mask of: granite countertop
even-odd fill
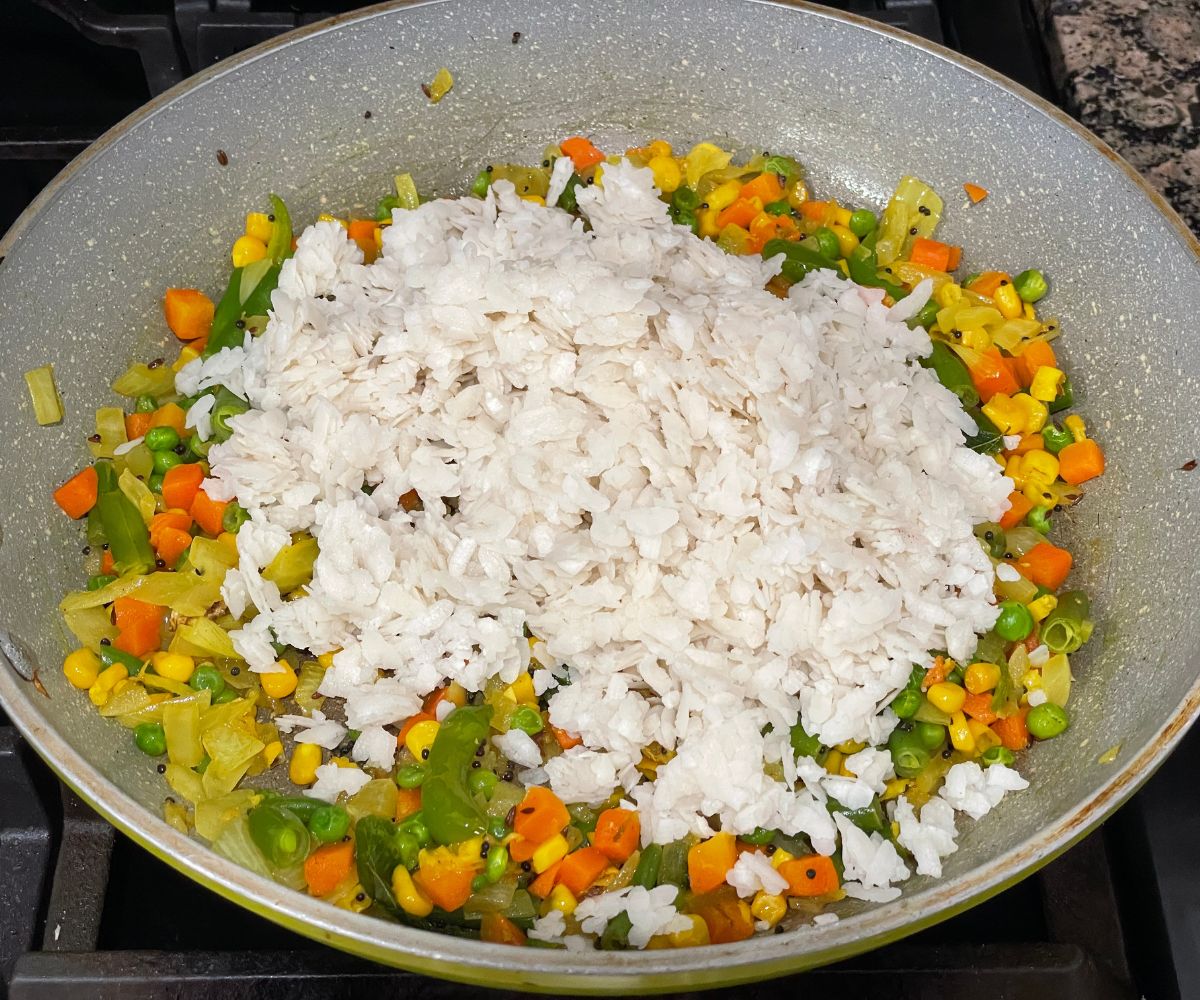
[[[1052,68],[1067,111],[1107,142],[1163,193],[1196,234],[1200,235],[1200,0],[1033,0],[1043,23]]]

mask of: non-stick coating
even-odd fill
[[[47,697],[0,663],[0,697],[33,744],[83,796],[148,848],[229,897],[319,939],[396,965],[496,986],[585,991],[666,989],[742,981],[833,960],[939,919],[1010,883],[1085,832],[1145,778],[1190,721],[1196,706],[1199,587],[1191,543],[1200,535],[1200,474],[1180,470],[1200,452],[1195,317],[1200,316],[1200,275],[1194,242],[1128,169],[1056,112],[944,52],[825,12],[742,0],[707,5],[676,0],[455,0],[379,10],[296,35],[208,72],[121,125],[52,186],[0,245],[0,327],[5,361],[0,377],[0,575],[4,588],[2,650],[24,670],[37,666]],[[915,172],[946,197],[944,238],[967,247],[962,269],[1044,267],[1054,289],[1043,310],[1063,320],[1066,362],[1090,428],[1108,452],[1110,471],[1078,508],[1060,517],[1079,563],[1072,582],[1090,589],[1102,623],[1088,653],[1077,658],[1072,727],[1063,737],[1035,749],[1021,765],[1034,784],[977,825],[964,821],[960,847],[940,883],[915,877],[899,901],[879,907],[845,906],[840,923],[715,948],[626,954],[511,949],[430,934],[334,909],[238,870],[160,821],[164,784],[121,728],[100,720],[86,698],[66,686],[59,665],[69,642],[54,610],[62,591],[79,585],[82,536],[50,503],[49,488],[87,460],[82,441],[111,380],[129,360],[169,354],[159,301],[168,284],[219,290],[243,215],[277,190],[301,220],[372,206],[397,170],[412,171],[422,192],[457,193],[486,161],[537,159],[545,143],[580,131],[611,151],[660,135],[683,147],[705,137],[733,147],[795,154],[807,165],[815,190],[879,208],[900,175]],[[35,427],[21,373],[53,361],[68,415],[59,427]],[[455,90],[435,107],[419,89],[444,64],[455,73]],[[970,180],[992,192],[984,203],[970,207],[960,185]],[[1114,763],[1097,758],[1119,744]]]

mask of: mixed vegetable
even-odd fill
[[[370,772],[361,790],[332,804],[302,794],[326,763],[351,769],[350,741],[333,751],[281,737],[275,717],[321,710],[320,682],[333,657],[278,645],[278,673],[253,674],[242,663],[227,633],[239,625],[220,600],[223,577],[237,562],[238,532],[248,515],[237,503],[215,500],[204,488],[208,447],[227,438],[247,403],[222,386],[186,399],[175,392],[174,373],[189,361],[235,344],[263,329],[282,264],[295,245],[284,201],[272,195],[268,213],[251,212],[233,246],[231,280],[216,303],[198,289],[167,289],[165,320],[182,345],[177,360],[135,364],[112,385],[127,405],[98,409],[89,465],[53,492],[65,515],[86,524],[86,585],[62,599],[61,611],[79,646],[63,661],[66,677],[102,714],[122,724],[171,786],[163,814],[178,830],[197,833],[230,860],[347,909],[384,911],[412,924],[521,946],[533,919],[556,909],[569,919],[581,898],[629,886],[673,886],[688,928],[652,939],[650,947],[678,947],[743,939],[796,911],[811,914],[841,897],[841,857],[819,855],[805,838],[766,829],[642,846],[638,814],[623,807],[620,789],[598,809],[564,804],[547,787],[523,787],[490,737],[516,729],[533,738],[546,758],[580,744],[578,737],[553,727],[528,671],[510,685],[494,679],[474,693],[450,683],[429,692],[421,711],[397,728],[398,761],[389,773]],[[1104,454],[1072,407],[1074,391],[1053,350],[1060,324],[1036,311],[1049,286],[1039,270],[981,272],[956,279],[962,251],[934,238],[945,202],[916,177],[904,177],[882,213],[811,197],[800,165],[791,157],[763,154],[738,164],[727,150],[702,142],[682,156],[657,139],[623,154],[651,170],[673,220],[732,253],[784,258],[770,289],[778,294],[820,268],[899,300],[922,281],[932,282],[933,296],[909,323],[928,329],[934,348],[922,363],[959,398],[977,426],[969,447],[993,456],[1015,484],[1007,514],[975,531],[997,568],[998,620],[966,663],[932,652],[890,705],[900,722],[887,743],[897,776],[867,808],[842,811],[862,830],[896,838],[883,803],[904,794],[919,808],[956,761],[1011,764],[1034,740],[1054,739],[1069,727],[1070,660],[1093,632],[1088,596],[1066,587],[1073,556],[1047,539],[1055,513],[1081,499],[1080,485],[1104,472]],[[583,137],[549,148],[540,165],[489,164],[475,180],[475,196],[503,178],[527,200],[545,205],[555,160],[568,156],[574,171],[555,205],[574,213],[579,188],[601,183],[608,157]],[[402,173],[371,217],[338,222],[372,261],[394,212],[420,203],[412,178]],[[309,583],[319,546],[308,534],[297,534],[264,572],[286,596]],[[788,883],[785,891],[742,900],[726,879],[740,852],[762,852]],[[822,745],[796,722],[791,746],[837,775],[861,744]],[[187,410],[211,394],[212,438],[203,441],[187,427]],[[41,417],[58,404],[49,373],[29,373]],[[627,948],[630,921],[626,913],[607,923],[599,947]],[[640,770],[648,782],[671,753],[654,744],[645,748]],[[988,192],[966,184],[972,205]],[[403,498],[409,510],[422,505],[415,492]]]

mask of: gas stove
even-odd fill
[[[370,995],[454,999],[502,994],[459,986],[381,967],[322,947],[237,907],[180,875],[114,831],[54,778],[0,713],[0,995],[17,1000],[180,998],[333,998]],[[1042,872],[969,911],[895,944],[831,967],[773,982],[721,991],[724,1000],[771,995],[912,1000],[1004,997],[1010,1000],[1134,1000],[1200,996],[1200,855],[1194,849],[1200,802],[1175,791],[1191,787],[1200,756],[1200,732],[1192,735],[1128,807]],[[0,13],[0,229],[7,227],[46,182],[102,132],[142,103],[207,65],[287,30],[364,5],[343,0],[101,0],[6,0]],[[1027,0],[844,0],[831,4],[939,41],[996,69],[1051,100],[1056,100],[1038,26]]]

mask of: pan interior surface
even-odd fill
[[[1200,273],[1194,244],[1122,164],[1041,105],[935,50],[812,8],[738,0],[700,9],[684,0],[611,0],[567,5],[541,0],[446,0],[379,10],[302,33],[210,71],[115,130],[44,195],[0,246],[1,335],[6,362],[0,374],[0,572],[6,595],[0,651],[39,675],[47,696],[0,663],[0,697],[25,734],[69,783],[136,839],[214,889],[322,941],[410,969],[494,986],[591,992],[676,989],[741,982],[827,962],[910,932],[1016,880],[1087,830],[1134,789],[1190,722],[1197,702],[1200,588],[1188,539],[1200,537],[1200,476],[1179,469],[1200,454],[1200,424],[1187,406],[1200,387],[1194,325],[1200,313]],[[1062,320],[1065,357],[1082,414],[1108,454],[1109,471],[1060,522],[1078,563],[1072,583],[1091,592],[1100,623],[1097,637],[1078,659],[1070,730],[1027,756],[1020,767],[1033,784],[977,825],[961,820],[960,846],[939,882],[914,877],[900,900],[884,906],[845,905],[840,923],[714,948],[625,954],[505,949],[344,913],[236,869],[159,819],[165,785],[121,728],[98,717],[87,699],[67,686],[59,665],[70,644],[55,608],[63,592],[81,585],[82,530],[68,525],[50,501],[49,490],[83,463],[95,407],[112,403],[108,384],[128,363],[169,354],[160,297],[169,284],[218,292],[227,275],[229,243],[271,190],[283,196],[298,220],[371,209],[398,170],[412,172],[423,194],[460,194],[483,163],[537,159],[546,144],[577,132],[612,152],[660,136],[683,148],[698,140],[796,155],[817,191],[880,209],[900,176],[916,173],[946,198],[943,239],[965,246],[961,271],[1042,267],[1053,283],[1042,312]],[[58,426],[36,427],[21,373],[52,361],[67,413]],[[420,91],[443,64],[455,74],[453,92],[435,106]],[[968,181],[989,189],[989,199],[971,207],[960,186]],[[1114,763],[1097,759],[1119,744]]]

